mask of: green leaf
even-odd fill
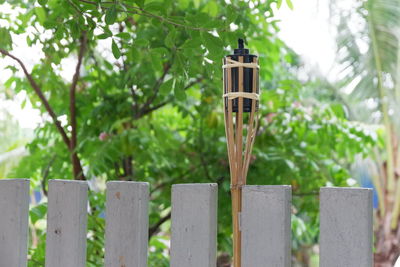
[[[141,8],[145,7],[144,6],[144,4],[145,0],[135,0],[134,2]]]
[[[127,40],[131,39],[131,35],[130,34],[125,32],[122,32],[115,35],[115,36],[119,37],[123,39]]]
[[[165,82],[161,85],[159,90],[161,95],[165,95],[164,96],[168,94],[172,91],[173,87],[173,80],[172,78],[170,79],[169,80]]]
[[[43,25],[46,20],[46,12],[44,8],[42,7],[35,7],[35,13],[37,16],[38,20],[41,25]]]
[[[182,9],[186,9],[189,5],[189,3],[192,1],[190,0],[178,0],[179,4],[179,5]]]
[[[176,34],[176,30],[174,29],[172,29],[168,34],[166,37],[164,42],[167,47],[170,48],[174,47],[175,43]]]
[[[52,29],[56,28],[59,24],[56,21],[52,20],[46,20],[43,24],[44,28],[47,29]],[[85,25],[80,23],[80,22],[78,23],[80,26],[84,26]]]
[[[64,30],[63,26],[59,26],[56,31],[55,33],[55,37],[59,40],[60,40],[62,39],[64,34]]]
[[[233,5],[229,5],[227,8],[227,22],[230,23],[236,20],[237,16],[238,16],[237,11],[231,6]]]
[[[43,203],[39,204],[30,209],[29,214],[30,212],[30,217],[33,224],[34,224],[40,219],[44,219],[47,211],[47,203]]]
[[[70,23],[70,28],[71,34],[73,38],[79,38],[80,35],[79,24],[77,21],[73,20],[71,20]]]
[[[96,23],[95,22],[92,18],[88,17],[86,17],[87,21],[87,23],[90,27],[90,28],[94,29],[96,27]]]
[[[112,52],[115,58],[118,59],[120,58],[121,54],[120,50],[115,41],[116,40],[112,40]]]
[[[23,99],[22,103],[21,104],[21,108],[24,109],[26,105],[26,101],[27,103],[26,99],[27,98]]]
[[[9,88],[16,80],[16,78],[12,76],[8,79],[8,80],[3,83],[3,84],[5,88]]]
[[[38,3],[43,6],[47,4],[48,0],[38,0]]]
[[[292,10],[294,9],[293,5],[291,1],[292,0],[286,0],[286,2],[289,8]]]
[[[0,26],[0,48],[6,49],[7,50],[11,50],[12,46],[12,39],[9,30],[5,28],[1,28]]]
[[[219,7],[217,3],[214,1],[210,1],[205,5],[206,6],[202,9],[206,12],[211,16],[214,17],[218,14]]]
[[[168,246],[164,243],[166,242],[162,242],[163,240],[160,241],[158,238],[158,236],[155,236],[151,239],[150,244],[150,245],[156,247],[158,249],[163,249],[161,250],[168,249]]]
[[[202,26],[210,21],[212,21],[212,19],[208,14],[203,12],[200,12],[194,15],[192,14],[189,14],[184,18],[194,26]]]
[[[150,2],[146,4],[144,9],[147,11],[151,12],[154,11],[159,12],[163,11],[164,7],[162,2],[150,1],[152,2]]]
[[[339,118],[346,118],[346,112],[344,108],[341,104],[337,103],[334,103],[330,105],[330,107],[335,116]]]
[[[159,48],[154,48],[151,50],[158,52],[161,57],[165,57],[165,56],[169,55],[169,53],[168,49],[167,49],[163,47],[157,47]]]
[[[150,56],[152,63],[153,66],[155,71],[161,71],[163,68],[162,62],[161,53],[157,50],[152,49],[150,52]]]
[[[279,10],[282,4],[282,0],[278,0],[277,3],[277,7]]]
[[[132,46],[131,48],[130,46],[130,53],[126,54],[129,55],[131,59],[133,59],[137,61],[141,60],[142,56],[141,52],[140,54],[139,52],[136,48]],[[132,70],[133,72],[133,69]]]
[[[200,48],[201,42],[199,39],[190,39],[186,40],[184,44],[180,47],[186,49],[188,48],[191,49],[196,49]]]
[[[207,32],[202,32],[202,36],[204,43],[204,44],[209,51],[210,53],[214,53],[221,52],[223,49],[223,44],[221,40],[217,37]]]
[[[114,5],[106,11],[105,20],[106,24],[110,25],[115,23],[117,16],[117,9],[115,5]]]
[[[84,16],[79,16],[78,21],[80,29],[84,31],[87,31],[88,27],[84,18]]]
[[[174,94],[177,100],[180,101],[185,101],[186,99],[186,94],[184,89],[184,85],[182,81],[177,81],[179,82],[176,82],[174,90]]]
[[[106,39],[110,37],[111,37],[111,35],[107,33],[103,33],[99,35],[97,35],[98,40],[99,39]]]
[[[134,43],[135,43],[136,46],[142,46],[142,47],[150,45],[149,44],[149,40],[147,39],[141,38],[139,39],[135,39]]]

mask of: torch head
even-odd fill
[[[226,68],[224,72],[224,77],[225,81],[224,88],[224,93],[233,92],[239,92],[239,91],[251,93],[259,93],[259,74],[258,69],[252,68],[242,67],[244,71],[239,71],[239,67],[233,67],[231,68]],[[234,49],[234,54],[228,55],[224,58],[224,64],[227,64],[227,59],[228,59],[243,63],[258,63],[257,56],[249,53],[249,49],[245,48],[243,39],[238,39],[238,48]],[[252,101],[256,101],[255,109],[258,110],[258,100],[254,100],[245,98],[243,100],[243,112],[252,112]],[[239,112],[239,99],[237,98],[232,100],[232,112]],[[225,108],[228,109],[228,101],[225,101]],[[239,80],[241,80],[242,87],[240,88]],[[241,75],[241,79],[239,79],[239,75]],[[228,78],[231,81],[227,82]],[[227,73],[230,72],[230,75]],[[230,88],[227,86],[230,85]]]

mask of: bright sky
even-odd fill
[[[281,20],[280,25],[281,30],[280,36],[294,51],[300,55],[308,69],[316,69],[329,78],[334,79],[334,74],[331,70],[335,57],[335,49],[334,30],[329,24],[329,15],[328,0],[292,0],[295,10],[291,10],[286,6],[285,1],[280,10],[275,12],[277,18]],[[21,104],[26,97],[24,93],[20,93],[15,101],[5,100],[0,100],[0,106],[5,108],[13,114],[23,128],[33,128],[42,121],[37,110],[33,110],[31,104],[27,103],[24,108],[21,108]],[[39,47],[27,47],[25,40],[27,35],[22,36],[13,36],[14,45],[13,53],[23,59],[29,71],[40,55],[40,51]],[[5,66],[13,61],[8,58],[0,58],[0,83],[5,81],[12,73],[8,70],[4,70]],[[63,67],[61,72],[68,81],[72,77],[74,66],[74,60],[66,60],[62,62]],[[0,8],[4,13],[13,12],[10,4],[2,4]],[[0,20],[0,26],[8,26],[3,24]]]
[[[277,18],[281,19],[280,26],[280,36],[288,46],[301,56],[308,70],[312,69],[319,70],[321,74],[327,76],[330,80],[334,79],[334,74],[332,70],[334,66],[336,46],[335,37],[335,28],[329,22],[329,0],[292,0],[294,6],[294,10],[290,10],[287,6],[283,4],[280,10],[275,13]]]

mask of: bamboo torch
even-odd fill
[[[243,40],[239,39],[238,43],[239,45],[238,49],[234,49],[234,53],[223,58],[223,90],[224,106],[225,128],[227,143],[227,148],[230,168],[231,184],[232,209],[233,225],[233,256],[234,267],[241,267],[241,238],[240,219],[242,207],[242,186],[246,184],[246,179],[249,166],[252,148],[255,139],[257,127],[257,120],[256,115],[258,110],[259,100],[259,69],[257,56],[249,54],[249,50],[244,48]]]

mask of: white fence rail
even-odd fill
[[[372,190],[360,188],[322,188],[320,192],[320,267],[373,267],[372,246]],[[243,188],[243,209],[240,225],[243,243],[242,267],[287,267],[291,265],[291,186],[249,186]],[[181,184],[173,186],[172,197],[171,267],[216,267],[217,221],[217,184]],[[141,182],[107,182],[105,267],[143,267],[147,266],[149,184]],[[51,180],[49,184],[46,251],[46,267],[84,267],[86,259],[87,194],[88,187],[86,182],[78,181]],[[29,191],[29,180],[25,179],[4,180],[0,181],[0,267],[27,267],[27,262]]]

